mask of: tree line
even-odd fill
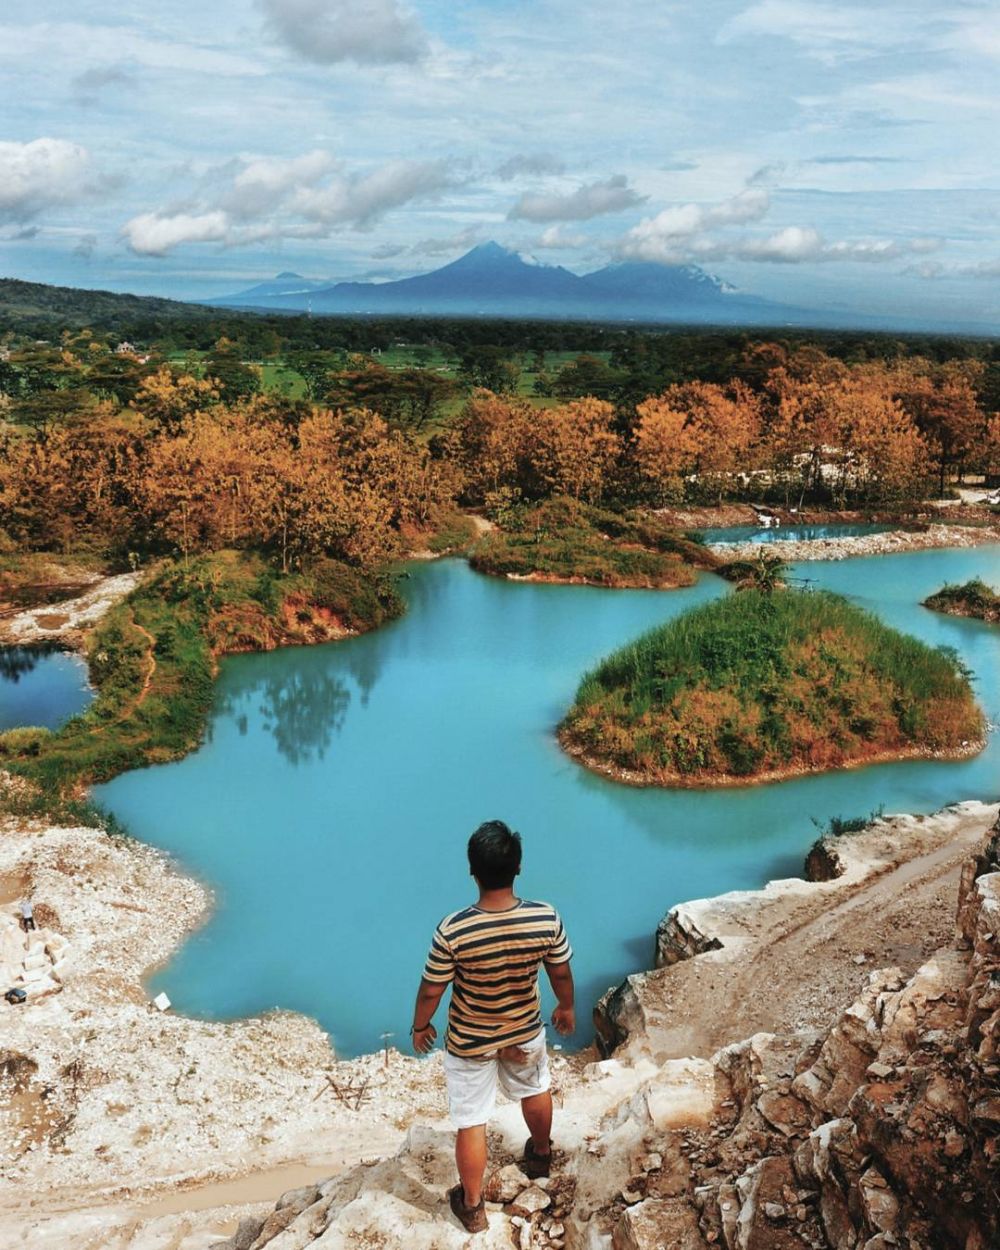
[[[564,494],[589,502],[641,503],[658,506],[683,502],[719,503],[731,498],[800,506],[806,500],[838,507],[875,508],[912,505],[933,489],[942,494],[951,475],[969,470],[990,475],[1000,472],[1000,418],[981,404],[978,388],[986,367],[968,358],[937,363],[917,356],[849,365],[813,346],[792,349],[766,342],[749,348],[740,373],[725,382],[681,381],[628,404],[590,397],[543,409],[509,396],[477,395],[470,400],[455,433],[469,498],[474,502]]]
[[[151,361],[148,368],[84,335],[42,362],[60,380],[26,392],[38,406],[30,423],[0,425],[0,546],[41,550],[86,548],[117,554],[177,551],[182,557],[225,547],[263,549],[286,571],[314,555],[328,555],[365,568],[382,563],[403,549],[408,532],[432,527],[455,504],[485,507],[498,517],[525,503],[560,495],[614,507],[739,499],[874,508],[910,506],[960,471],[1000,472],[1000,417],[981,402],[984,362],[968,358],[939,361],[913,356],[847,363],[817,347],[755,342],[744,350],[735,373],[724,381],[684,380],[647,392],[635,401],[586,395],[538,405],[529,398],[474,388],[454,420],[428,440],[379,394],[379,364],[355,359],[323,380],[323,400],[291,401],[260,389],[259,376],[225,340],[216,344],[200,375]],[[28,351],[4,361],[20,387],[33,365]],[[8,396],[8,416],[26,396]]]

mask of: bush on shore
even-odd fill
[[[504,527],[493,531],[476,546],[469,561],[478,571],[499,576],[533,576],[541,580],[576,582],[608,587],[667,588],[690,586],[696,579],[695,568],[713,568],[717,559],[703,546],[662,524],[655,516],[635,511],[614,513],[561,496],[536,506],[521,506],[505,510]]]

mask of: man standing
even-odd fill
[[[460,1181],[449,1193],[450,1208],[469,1233],[487,1229],[482,1188],[487,1159],[486,1124],[494,1108],[497,1082],[509,1098],[519,1100],[529,1132],[521,1167],[532,1179],[550,1174],[552,1104],[544,1026],[541,1017],[537,972],[543,963],[558,1002],[551,1021],[562,1035],[575,1030],[573,977],[568,964],[572,955],[559,915],[551,905],[517,898],[512,887],[521,865],[521,837],[500,821],[489,821],[478,828],[467,844],[470,871],[480,891],[477,903],[445,917],[436,929],[417,997],[411,1034],[416,1052],[428,1053],[437,1035],[431,1020],[448,983],[452,983],[444,1064],[451,1118],[457,1130],[456,1160]]]

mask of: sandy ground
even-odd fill
[[[140,573],[128,573],[99,579],[79,597],[22,611],[0,620],[0,645],[26,644],[57,639],[78,646],[85,630],[93,626],[113,604],[126,597],[141,581]]]
[[[69,944],[63,966],[63,992],[15,1008],[0,1002],[0,1062],[8,1055],[26,1056],[36,1068],[23,1089],[0,1079],[0,1244],[16,1228],[29,1239],[60,1211],[150,1198],[157,1193],[294,1165],[330,1172],[371,1152],[381,1155],[395,1148],[413,1117],[439,1117],[444,1106],[440,1061],[425,1063],[392,1053],[388,1069],[382,1054],[340,1064],[318,1024],[301,1016],[281,1012],[225,1024],[198,1021],[156,1011],[142,983],[148,971],[163,961],[204,915],[211,898],[205,887],[177,873],[161,855],[147,847],[83,828],[26,827],[8,822],[0,830],[0,896],[28,897]],[[359,1110],[343,1105],[327,1083],[327,1073],[342,1087],[368,1085]],[[288,1188],[288,1173],[253,1188],[268,1199]],[[14,902],[0,912],[0,925],[14,926]]]
[[[229,1023],[209,1023],[156,1012],[141,981],[201,919],[211,898],[203,886],[180,875],[157,851],[86,829],[26,828],[9,822],[0,833],[0,898],[30,895],[69,942],[63,992],[17,1009],[1,1004],[0,1052],[29,1056],[38,1069],[18,1094],[0,1081],[0,1221],[5,1245],[62,1250],[196,1250],[233,1231],[238,1216],[272,1202],[280,1193],[364,1160],[391,1155],[413,1123],[444,1125],[445,1101],[439,1054],[424,1062],[394,1052],[338,1063],[317,1024],[289,1012]],[[702,931],[720,933],[723,949],[641,978],[649,1038],[619,1061],[595,1065],[593,1053],[555,1058],[563,1134],[580,1140],[612,1094],[630,1090],[665,1057],[709,1054],[719,1046],[761,1030],[823,1027],[858,992],[871,968],[891,963],[910,970],[950,937],[958,865],[996,817],[997,808],[971,802],[929,818],[894,818],[847,842],[848,872],[833,883],[780,882],[760,891],[687,905]],[[357,1110],[341,1103],[327,1085],[327,1073],[343,1087],[369,1084]],[[512,1149],[522,1131],[513,1107],[502,1110],[498,1127]]]

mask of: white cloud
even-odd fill
[[[235,217],[252,218],[275,209],[292,193],[314,186],[335,167],[335,160],[328,152],[318,149],[298,157],[290,158],[261,157],[251,159],[243,163],[233,179],[231,187],[223,200],[223,207]]]
[[[175,247],[185,243],[226,242],[230,235],[230,224],[226,214],[219,210],[196,215],[181,213],[175,214],[143,213],[129,220],[122,229],[122,234],[131,250],[137,254],[155,256],[164,256]]]
[[[958,15],[957,27],[943,40],[944,46],[956,51],[964,56],[970,54],[993,59],[1000,59],[1000,14],[986,11],[978,13],[968,12]]]
[[[322,64],[352,61],[361,64],[381,64],[419,61],[428,49],[427,37],[417,17],[394,0],[260,0],[270,28],[292,50],[307,60]]]
[[[726,22],[718,32],[717,41],[723,44],[748,36],[789,39],[817,59],[831,65],[847,60],[870,56],[874,52],[896,50],[927,42],[933,38],[926,8],[906,3],[883,7],[873,6],[862,7],[814,0],[759,0]]]
[[[945,266],[939,262],[925,261],[906,267],[902,272],[907,275],[930,281],[936,280],[945,276],[946,272]]]
[[[873,238],[826,240],[820,230],[812,226],[788,225],[761,236],[735,233],[729,228],[759,221],[771,210],[771,198],[761,186],[750,186],[738,195],[715,204],[688,204],[671,206],[637,224],[619,240],[615,250],[619,257],[665,264],[733,260],[786,264],[809,262],[881,262],[909,255],[925,255],[943,247],[944,240],[929,235],[907,239]]]
[[[541,249],[576,249],[587,245],[591,240],[585,235],[581,233],[567,233],[561,225],[557,224],[547,228],[535,242],[534,247]]]
[[[349,176],[338,175],[322,186],[301,188],[288,206],[309,221],[326,226],[349,224],[361,228],[368,228],[387,212],[417,198],[436,194],[452,184],[452,179],[447,162],[439,161],[391,161],[369,174]]]
[[[480,228],[476,226],[470,226],[448,237],[424,239],[413,244],[406,250],[410,255],[437,256],[448,255],[458,252],[464,252],[477,245],[480,240]]]
[[[653,217],[644,219],[629,231],[619,243],[617,251],[624,258],[677,264],[685,245],[711,227],[745,223],[761,219],[770,209],[770,197],[764,188],[751,187],[728,200],[706,206],[692,203],[668,207]]]
[[[974,265],[962,267],[959,272],[975,277],[984,278],[1000,278],[1000,257],[990,260],[984,260]]]
[[[826,240],[820,231],[812,227],[787,226],[763,238],[745,238],[733,242],[705,243],[702,253],[716,257],[784,264],[831,262],[876,263],[895,260],[911,254],[925,254],[940,246],[940,241],[928,238],[902,239],[874,238]]]
[[[794,226],[784,228],[765,238],[744,241],[735,249],[741,258],[781,263],[791,263],[818,259],[824,248],[822,237],[816,229]]]
[[[587,220],[600,215],[620,212],[644,202],[645,197],[629,187],[625,176],[618,175],[601,182],[587,184],[568,194],[523,194],[507,214],[510,220],[527,220],[541,223],[574,220]]]
[[[203,45],[190,38],[185,41],[153,36],[148,22],[141,31],[120,25],[104,25],[82,22],[40,22],[29,26],[13,24],[0,26],[0,60],[51,67],[57,57],[77,69],[82,64],[106,65],[110,63],[135,65],[153,70],[203,74],[213,77],[263,76],[267,71],[265,66],[238,51],[231,53],[216,47]]]
[[[83,146],[63,140],[45,137],[25,143],[0,142],[0,221],[25,221],[56,205],[79,202],[95,190],[91,176],[91,160],[89,152]]]
[[[121,234],[133,252],[161,257],[182,244],[216,242],[230,248],[269,240],[326,238],[338,227],[369,229],[388,212],[419,198],[432,197],[453,183],[447,161],[393,161],[365,174],[349,174],[339,170],[328,152],[317,150],[295,158],[259,157],[232,162],[209,171],[204,181],[211,191],[174,209],[144,212],[127,221]]]

